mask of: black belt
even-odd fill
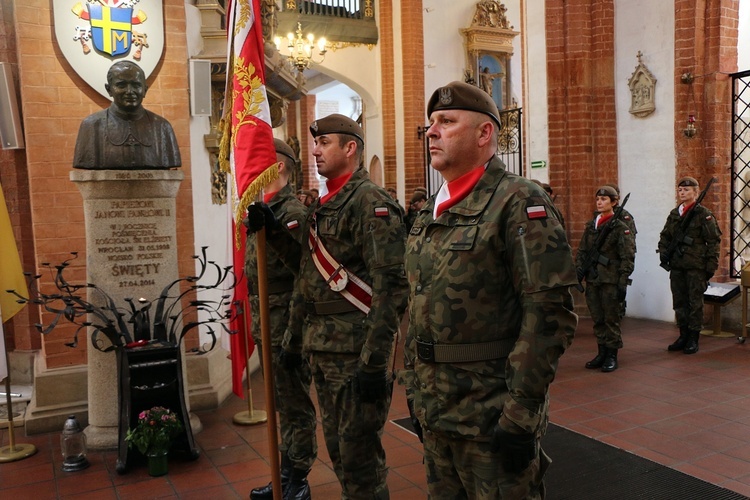
[[[356,311],[360,310],[348,301],[344,299],[339,299],[341,300],[321,301],[315,302],[309,301],[305,303],[305,309],[308,314],[329,315],[339,314]]]
[[[293,291],[294,287],[294,280],[284,280],[280,281],[269,282],[267,285],[267,294],[278,294]],[[249,294],[253,295],[257,295],[259,293],[255,289],[255,284],[249,281],[248,280],[247,285]]]
[[[509,355],[515,344],[515,339],[504,339],[489,342],[458,344],[438,344],[417,340],[417,352],[418,358],[422,361],[432,363],[453,363],[483,361],[505,358]]]

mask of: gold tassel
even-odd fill
[[[245,214],[250,204],[257,199],[263,189],[278,178],[278,163],[274,163],[260,174],[248,187],[245,191],[236,208],[235,215],[235,244],[238,249],[241,245],[241,230],[240,225]]]

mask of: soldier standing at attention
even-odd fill
[[[699,183],[694,177],[683,177],[678,182],[677,193],[680,204],[670,212],[665,225],[661,233],[658,248],[662,266],[670,270],[670,285],[677,325],[680,330],[679,338],[667,347],[669,351],[682,351],[686,354],[695,354],[698,350],[698,345],[703,318],[704,295],[710,279],[718,268],[718,263],[721,233],[715,218],[709,209],[696,203],[699,192]],[[668,255],[668,248],[678,237],[681,241],[671,255]],[[685,228],[683,222],[693,209],[695,211],[688,220],[689,224]]]
[[[401,375],[416,431],[423,439],[427,480],[430,498],[513,499],[538,499],[544,496],[543,477],[550,461],[539,445],[548,421],[548,392],[560,357],[572,341],[577,322],[569,287],[577,283],[570,249],[557,212],[542,188],[530,181],[506,171],[496,154],[499,113],[490,96],[477,87],[461,82],[453,82],[434,91],[426,107],[431,125],[427,132],[433,168],[445,179],[438,193],[426,202],[410,231],[407,242],[406,267],[410,290],[410,320],[405,346],[405,368]]]
[[[362,127],[346,116],[334,114],[313,122],[309,127],[315,142],[313,152],[319,174],[327,180],[319,200],[309,208],[302,229],[307,241],[299,260],[299,276],[293,300],[292,320],[285,336],[283,348],[287,353],[303,353],[309,356],[327,448],[335,472],[342,487],[342,499],[389,499],[385,458],[381,437],[391,403],[392,383],[390,360],[395,335],[405,306],[406,284],[403,266],[405,231],[400,208],[387,192],[370,181],[368,173],[361,165],[364,143]],[[252,205],[249,215],[259,229],[264,225],[272,231],[269,240],[276,251],[287,259],[295,259],[293,248],[284,241],[288,239],[263,207]]]
[[[282,362],[289,367],[280,366],[279,358],[283,337],[289,321],[289,305],[292,295],[297,267],[291,269],[285,266],[273,252],[267,252],[267,266],[272,358],[276,404],[279,415],[281,443],[279,447],[281,454],[281,483],[285,499],[301,500],[310,498],[310,488],[306,478],[317,456],[316,427],[315,409],[309,393],[311,381],[310,364],[301,358],[290,364],[287,359]],[[273,212],[275,217],[301,246],[304,239],[300,228],[307,209],[295,196],[288,182],[295,165],[294,151],[281,139],[273,139],[279,163],[279,177],[265,189],[264,200]],[[255,233],[249,231],[246,246],[245,269],[252,312],[252,334],[257,348],[264,349],[260,333],[257,258],[257,243]],[[253,489],[249,495],[252,500],[273,499],[272,482],[265,486]]]
[[[617,355],[618,351],[623,345],[620,324],[622,307],[625,297],[630,275],[634,269],[635,247],[634,238],[627,224],[620,219],[613,220],[614,209],[620,199],[615,187],[604,185],[595,192],[597,215],[587,223],[576,256],[576,266],[579,275],[584,276],[586,283],[585,297],[594,325],[594,333],[597,339],[598,354],[584,366],[589,369],[599,369],[603,372],[612,372],[618,368]],[[586,258],[591,256],[593,252],[597,254],[596,259],[585,269]],[[604,236],[600,236],[604,230],[608,231]]]

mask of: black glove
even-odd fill
[[[664,253],[660,253],[660,266],[668,271],[670,268],[669,262],[670,263],[668,256]]]
[[[407,398],[407,405],[409,410],[410,418],[411,423],[415,433],[422,444],[423,442],[423,431],[420,423],[417,417],[416,417],[412,400]]]
[[[268,230],[274,229],[280,225],[273,212],[267,204],[254,202],[248,206],[247,217],[243,221],[249,233],[255,233],[264,227]]]
[[[714,274],[714,272],[712,271],[706,271],[705,278],[707,283],[708,282],[709,282],[713,276]]]
[[[518,434],[514,434],[504,430],[498,425],[494,428],[491,444],[492,451],[501,455],[503,467],[506,471],[512,474],[519,474],[527,468],[536,455],[536,439],[534,435],[529,433]]]
[[[583,269],[581,268],[576,268],[576,273],[577,279],[579,282],[579,283],[583,281],[585,277],[585,273]]]
[[[617,298],[618,302],[624,302],[626,298],[627,288],[626,286],[619,286],[617,290]]]
[[[279,362],[280,366],[289,371],[293,370],[301,366],[303,362],[303,358],[301,353],[292,352],[282,348],[279,354]]]
[[[355,389],[359,395],[360,399],[363,403],[374,403],[386,399],[390,384],[388,378],[387,370],[383,369],[382,371],[370,372],[360,369],[355,376]]]

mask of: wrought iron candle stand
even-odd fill
[[[72,342],[64,344],[76,348],[80,332],[90,332],[92,346],[102,352],[115,351],[117,357],[120,409],[117,472],[124,473],[137,450],[128,455],[128,447],[124,440],[127,430],[136,424],[139,413],[154,406],[172,407],[182,420],[184,431],[175,441],[173,449],[186,452],[193,460],[200,454],[194,443],[184,396],[180,343],[188,333],[201,326],[205,327],[211,340],[210,345],[200,345],[196,351],[200,354],[208,352],[216,345],[217,337],[214,327],[231,334],[236,333],[227,327],[232,320],[231,293],[226,293],[218,300],[185,299],[189,294],[214,290],[229,292],[236,286],[236,277],[231,266],[222,267],[206,258],[207,247],[203,247],[200,255],[192,256],[197,262],[198,274],[178,279],[165,286],[157,300],[125,298],[128,308],[121,307],[103,290],[94,283],[74,284],[65,279],[64,272],[78,256],[77,252],[71,252],[72,257],[59,265],[41,264],[52,272],[56,291],[52,293],[44,293],[40,286],[41,275],[27,273],[29,297],[24,297],[13,290],[7,290],[16,296],[19,302],[37,305],[55,316],[48,324],[39,323],[34,326],[42,334],[50,333],[62,319],[78,326]],[[185,321],[185,316],[192,312],[203,313],[204,319]]]

